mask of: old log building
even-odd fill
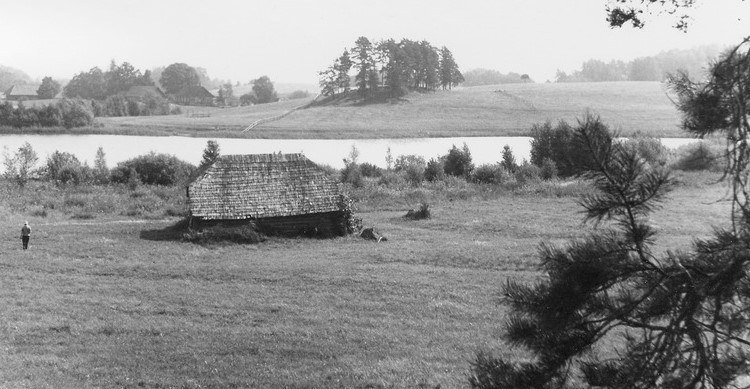
[[[300,235],[337,236],[346,234],[346,224],[342,210],[342,195],[336,182],[328,177],[318,166],[301,154],[259,154],[255,155],[230,155],[222,156],[188,187],[188,200],[192,227],[199,228],[218,224],[227,225],[240,225],[253,222],[262,232],[272,235]]]

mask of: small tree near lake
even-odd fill
[[[20,187],[24,187],[31,177],[38,159],[37,153],[35,152],[30,144],[27,142],[14,153],[12,155],[7,148],[4,148],[3,153],[3,164],[5,169],[4,174],[5,178],[15,183]]]
[[[61,91],[61,87],[60,83],[54,80],[50,77],[44,77],[41,84],[37,90],[37,94],[38,98],[43,99],[52,99]]]
[[[199,170],[204,170],[211,166],[220,156],[220,148],[218,142],[215,140],[208,140],[206,147],[203,152],[201,161],[199,166]]]

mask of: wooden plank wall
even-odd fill
[[[250,219],[230,220],[210,220],[194,219],[192,222],[192,228],[201,229],[221,225],[227,227],[238,227],[250,224],[254,224],[262,234],[273,236],[285,236],[290,237],[297,236],[326,237],[341,236],[345,235],[345,228],[339,212],[329,212],[327,213],[320,213],[281,217],[265,218],[254,220]]]

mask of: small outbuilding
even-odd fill
[[[261,232],[271,235],[341,236],[347,233],[347,216],[344,210],[344,198],[336,182],[314,163],[301,154],[280,154],[227,155],[222,156],[188,187],[188,199],[191,227],[197,229],[221,224],[227,226],[239,226],[253,223]]]
[[[167,98],[166,94],[158,87],[154,86],[132,86],[126,91],[121,93],[126,100],[140,102],[145,102],[150,95],[156,97],[160,98],[165,99]]]
[[[195,106],[214,106],[216,97],[203,86],[190,86],[182,89],[176,93],[169,96],[172,102],[182,105]]]
[[[34,100],[38,99],[37,91],[40,85],[14,85],[9,88],[5,93],[5,98],[8,100],[20,101],[23,100]]]

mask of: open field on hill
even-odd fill
[[[109,214],[82,221],[53,210],[47,217],[33,216],[6,198],[0,200],[0,318],[0,387],[94,388],[99,387],[361,387],[466,387],[469,362],[480,349],[513,354],[498,338],[504,322],[504,308],[497,305],[498,291],[508,278],[532,281],[537,278],[535,252],[539,242],[563,243],[591,230],[583,226],[575,198],[499,192],[482,198],[428,198],[434,218],[421,221],[405,221],[402,200],[374,199],[362,206],[365,225],[377,227],[390,241],[379,244],[353,237],[325,240],[273,238],[257,246],[232,245],[200,246],[181,242],[151,240],[176,220],[140,220]],[[726,191],[719,185],[710,185],[717,175],[689,174],[653,219],[659,232],[659,250],[685,248],[693,238],[705,235],[727,218],[728,203],[716,202]],[[17,231],[27,218],[34,229],[30,251],[22,251]]]
[[[509,84],[466,88],[426,93],[412,93],[399,100],[378,104],[356,105],[330,105],[316,106],[296,111],[280,120],[263,124],[245,133],[241,131],[256,120],[277,116],[309,101],[304,99],[255,106],[220,109],[215,108],[185,107],[182,115],[144,117],[98,118],[99,126],[84,131],[139,135],[183,135],[208,137],[291,138],[313,138],[336,139],[471,136],[527,136],[533,124],[562,119],[573,123],[588,110],[600,115],[607,124],[627,135],[639,131],[657,137],[681,137],[685,135],[678,129],[679,117],[662,84],[655,82],[603,82],[598,83],[526,84]]]

